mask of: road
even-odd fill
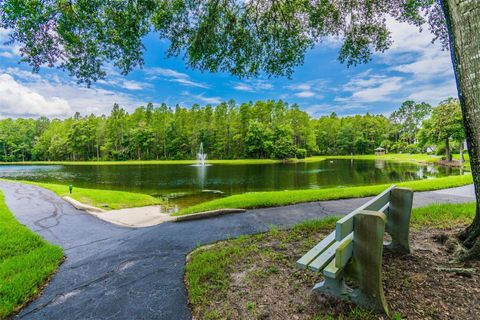
[[[21,319],[169,319],[191,319],[186,290],[183,280],[185,256],[197,246],[241,235],[258,233],[268,230],[272,224],[282,228],[287,228],[301,221],[348,213],[368,200],[368,198],[315,202],[281,207],[250,210],[244,213],[234,214],[208,219],[176,223],[170,222],[148,228],[127,228],[111,224],[73,207],[50,191],[31,185],[0,181],[0,187],[5,195],[5,201],[18,220],[51,242],[63,247],[67,258],[41,296],[23,309],[17,317]],[[474,201],[473,186],[430,192],[415,193],[414,207],[436,202],[465,202]]]

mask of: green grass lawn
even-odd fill
[[[467,163],[469,160],[469,156],[468,152],[465,152],[464,154],[464,158]],[[454,154],[452,155],[453,159],[460,160],[460,154]]]
[[[457,225],[470,223],[474,219],[476,208],[476,202],[471,203],[453,204],[434,204],[423,207],[413,209],[411,219],[413,224],[417,226],[431,226],[441,228],[451,227],[453,225]]]
[[[204,319],[222,319],[231,314],[236,314],[237,309],[224,301],[232,291],[240,290],[231,287],[235,279],[232,275],[241,276],[251,282],[252,292],[258,286],[265,286],[269,284],[266,279],[273,277],[281,277],[280,281],[288,281],[288,286],[309,286],[318,281],[316,273],[300,270],[295,267],[295,260],[310,249],[327,234],[333,231],[338,217],[329,217],[322,220],[312,220],[301,223],[288,230],[279,230],[273,227],[269,232],[253,235],[243,236],[198,249],[191,253],[187,262],[185,276],[189,299],[195,316]],[[428,227],[439,228],[450,227],[471,222],[475,213],[475,202],[464,204],[447,204],[433,205],[412,209],[411,225],[417,228]],[[378,319],[378,315],[358,307],[340,311],[340,314],[332,315],[339,312],[337,308],[326,305],[316,311],[321,312],[311,319],[367,319]],[[255,304],[259,302],[250,298],[245,307],[255,319]],[[304,300],[296,308],[305,312],[316,312],[308,309],[308,299]],[[295,295],[302,295],[303,289],[295,291]],[[401,319],[400,315],[396,314],[391,319]],[[243,295],[253,295],[250,291],[246,290]]]
[[[21,224],[17,221],[9,210],[4,201],[4,196],[0,192],[0,319],[5,318],[18,310],[31,299],[40,293],[43,286],[57,269],[63,258],[63,252],[60,247],[50,244]]]
[[[297,203],[306,202],[373,196],[387,188],[392,184],[382,184],[380,185],[372,185],[353,187],[299,190],[262,192],[254,192],[235,195],[210,201],[186,208],[174,215],[182,215],[212,210],[227,208],[252,208],[280,206]],[[415,191],[422,191],[435,190],[460,186],[469,184],[473,181],[471,175],[464,175],[460,176],[453,176],[407,182],[395,183],[398,187],[406,187],[411,188]]]
[[[463,168],[469,170],[471,170],[471,166],[470,162],[469,155],[466,151],[464,154],[464,158],[465,162],[463,164]],[[458,154],[453,154],[452,158],[455,160],[460,160],[460,155]]]
[[[112,210],[133,207],[138,207],[152,205],[161,204],[162,200],[146,194],[118,191],[94,189],[80,188],[74,186],[72,195],[69,191],[68,185],[45,183],[26,181],[18,181],[18,182],[35,185],[52,191],[61,197],[68,196],[82,203],[108,210]]]

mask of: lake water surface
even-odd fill
[[[311,189],[330,187],[337,187],[407,181],[462,174],[459,169],[380,160],[351,160],[339,159],[308,163],[223,165],[219,164],[203,167],[184,165],[8,165],[0,166],[0,177],[4,178],[56,183],[80,187],[128,191],[145,193],[160,197],[168,197],[170,202],[182,208],[214,198],[235,194],[256,191]]]

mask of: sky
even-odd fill
[[[303,65],[296,68],[290,79],[261,77],[254,79],[240,79],[225,73],[209,73],[188,69],[181,58],[166,58],[165,53],[168,44],[152,33],[145,38],[145,65],[126,76],[122,76],[114,68],[109,68],[107,79],[99,81],[89,88],[78,84],[64,72],[56,69],[44,68],[37,74],[33,74],[29,66],[20,62],[19,46],[4,44],[8,37],[7,30],[0,29],[0,118],[38,117],[43,116],[62,118],[70,117],[77,111],[83,114],[108,115],[115,101],[130,112],[136,108],[150,102],[157,105],[163,102],[170,106],[178,104],[188,107],[195,103],[213,105],[233,99],[238,103],[270,99],[281,99],[291,104],[297,104],[312,116],[317,117],[335,112],[340,116],[371,113],[388,115],[408,99],[420,102],[424,101],[434,105],[446,98],[457,94],[449,51],[442,51],[440,45],[431,43],[432,38],[426,27],[421,34],[416,27],[389,19],[387,23],[392,33],[393,45],[387,52],[374,54],[371,63],[349,68],[337,60],[339,44],[334,38],[318,45],[307,54]]]

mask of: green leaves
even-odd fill
[[[256,76],[264,73],[271,76],[290,76],[298,65],[302,64],[307,50],[332,36],[343,42],[338,59],[350,65],[369,62],[373,51],[385,51],[392,43],[384,18],[388,16],[420,26],[425,22],[424,13],[425,9],[433,33],[443,44],[447,44],[445,22],[438,4],[432,0],[363,0],[359,1],[297,0],[261,0],[251,1],[229,0],[148,0],[144,1],[110,0],[55,0],[35,1],[5,0],[0,3],[0,27],[12,30],[11,39],[22,46],[23,60],[31,65],[34,71],[45,65],[58,67],[66,70],[79,81],[88,84],[106,76],[105,64],[113,63],[124,75],[143,64],[143,37],[153,31],[171,44],[166,55],[173,56],[184,55],[186,62],[190,67],[211,72],[224,71],[240,77]]]

